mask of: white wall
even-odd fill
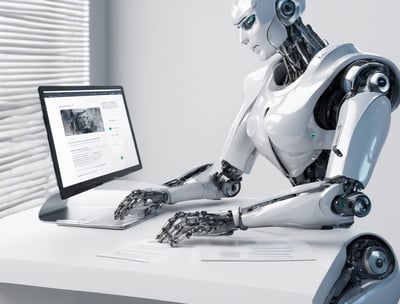
[[[247,49],[239,44],[237,30],[232,26],[230,18],[230,0],[108,0],[108,71],[106,78],[111,83],[124,85],[130,108],[144,167],[141,172],[136,173],[131,177],[159,183],[169,179],[199,164],[217,161],[227,132],[242,102],[242,79],[251,71],[262,65]],[[338,0],[332,1],[308,0],[303,20],[312,25],[315,31],[332,44],[347,42],[353,42],[362,50],[379,54],[388,58],[400,66],[400,44],[397,40],[397,19],[400,3],[393,0],[370,1],[360,0]],[[400,210],[397,178],[400,167],[397,156],[400,150],[397,144],[400,133],[400,110],[393,114],[392,129],[373,177],[366,191],[373,201],[373,213],[367,219],[358,221],[356,225],[364,225],[374,231],[383,231],[400,253],[400,237],[393,232],[399,229],[396,220]],[[270,165],[265,160],[259,159],[250,177],[246,177],[241,195],[262,197],[288,187],[289,183]]]
[[[109,76],[112,82],[124,84],[127,96],[131,104],[132,116],[136,129],[144,167],[138,176],[154,181],[163,181],[183,172],[199,164],[217,160],[226,134],[242,100],[241,89],[243,76],[260,64],[238,45],[238,38],[230,20],[230,0],[209,1],[177,0],[160,1],[156,0],[136,1],[113,1],[110,8],[113,18],[111,23],[112,33],[110,44],[115,47],[110,50],[112,64]]]

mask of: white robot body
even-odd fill
[[[339,118],[337,131],[331,147],[338,153],[332,153],[329,162],[329,166],[327,169],[327,177],[334,177],[338,175],[343,175],[358,181],[365,187],[368,183],[389,130],[390,123],[391,105],[390,101],[386,97],[376,93],[371,93],[367,92],[356,96],[350,99],[344,104]]]
[[[208,164],[195,168],[155,189],[135,190],[122,201],[115,212],[115,218],[122,218],[130,212],[144,206],[145,216],[165,205],[196,199],[217,199],[234,196],[239,193],[243,173],[250,173],[256,157],[261,155],[268,159],[291,183],[293,187],[274,196],[235,210],[212,212],[203,211],[179,212],[165,224],[156,238],[160,242],[168,242],[172,247],[193,236],[227,236],[239,229],[276,226],[316,229],[346,228],[353,224],[354,218],[367,216],[372,206],[369,198],[361,191],[367,186],[388,133],[391,113],[400,104],[400,72],[394,64],[385,58],[361,52],[351,44],[329,46],[300,18],[305,8],[305,0],[234,0],[232,12],[234,24],[239,29],[240,41],[266,63],[265,67],[249,75],[244,82],[245,100],[230,130],[221,155],[221,166]],[[396,303],[400,296],[397,288],[400,277],[398,263],[392,249],[378,236],[364,235],[346,243],[314,298],[314,304],[349,304]]]
[[[308,229],[316,229],[336,227],[346,227],[353,223],[353,216],[341,216],[332,212],[330,206],[335,197],[343,193],[342,185],[338,184],[330,185],[325,189],[322,184],[320,189],[302,193],[296,196],[272,203],[268,208],[263,208],[268,200],[252,205],[248,211],[246,208],[241,209],[241,224],[249,228],[272,226],[289,227],[298,227]],[[320,182],[315,183],[320,185]]]
[[[330,150],[334,147],[346,155],[341,157],[332,153],[326,176],[331,178],[341,175],[360,181],[366,187],[388,132],[392,107],[390,101],[381,94],[368,92],[357,95],[343,103],[337,130],[325,130],[316,123],[314,112],[317,103],[323,93],[340,71],[353,62],[361,59],[378,60],[392,66],[389,61],[369,54],[362,54],[352,45],[341,46],[329,46],[314,57],[305,73],[295,82],[281,89],[275,82],[275,70],[280,61],[280,56],[275,56],[267,62],[267,67],[254,73],[247,77],[244,88],[246,100],[232,127],[221,158],[246,173],[250,170],[256,153],[263,155],[280,171],[288,177],[296,177],[318,158],[322,150]]]

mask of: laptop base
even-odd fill
[[[123,220],[114,220],[113,215],[115,208],[100,206],[81,206],[72,204],[68,206],[68,199],[64,200],[60,198],[59,193],[52,196],[44,203],[39,212],[39,219],[44,222],[55,223],[61,226],[67,226],[91,228],[121,230],[125,229],[144,220],[142,215],[135,214],[129,215]]]

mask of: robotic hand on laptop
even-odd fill
[[[121,218],[138,207],[144,208],[146,214],[150,214],[164,205],[195,199],[217,199],[236,196],[239,192],[243,173],[249,173],[258,154],[264,156],[283,174],[289,179],[293,187],[271,198],[259,201],[251,206],[220,212],[179,212],[165,224],[157,238],[161,242],[166,242],[173,246],[192,236],[211,235],[229,235],[240,229],[276,226],[316,229],[348,227],[352,225],[355,217],[364,217],[370,212],[371,200],[361,191],[367,186],[389,130],[391,113],[400,103],[399,69],[387,59],[360,51],[352,44],[329,46],[309,26],[302,23],[301,16],[305,8],[305,0],[235,0],[232,7],[232,14],[235,26],[239,29],[240,42],[266,63],[265,67],[250,74],[244,81],[245,101],[232,126],[222,153],[220,166],[209,164],[196,168],[158,188],[133,191],[119,206],[115,213],[115,218]],[[397,267],[393,253],[383,240],[361,237],[348,246],[348,260],[326,303],[351,303],[344,300],[356,292],[363,293],[358,288],[379,284],[392,274]],[[363,303],[368,303],[368,293],[364,287]]]

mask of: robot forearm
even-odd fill
[[[167,187],[170,194],[169,204],[173,204],[182,201],[198,199],[219,199],[223,197],[232,197],[238,194],[240,190],[240,185],[242,172],[235,168],[225,161],[222,161],[222,168],[221,172],[212,173],[213,167],[211,163],[194,169],[175,179],[164,184]]]
[[[239,214],[239,221],[241,228],[253,227],[281,226],[314,229],[342,227],[349,227],[353,222],[354,216],[363,217],[367,215],[371,208],[371,203],[367,196],[361,192],[360,184],[356,181],[341,176],[335,178],[294,187],[271,198],[260,202],[248,207],[240,209]]]
[[[348,226],[353,223],[353,216],[342,216],[334,213],[331,209],[331,205],[335,198],[342,193],[342,185],[338,184],[332,184],[324,189],[322,184],[320,190],[314,190],[298,194],[284,196],[281,200],[276,199],[263,201],[253,206],[244,209],[240,211],[241,222],[242,226],[251,228],[260,227],[276,226],[285,227],[296,227],[310,229],[316,229]]]

